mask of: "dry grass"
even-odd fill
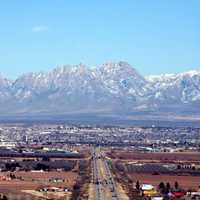
[[[34,194],[29,192],[24,192],[27,191],[33,191],[38,189],[38,187],[48,186],[65,187],[72,189],[72,188],[75,183],[78,176],[76,173],[72,172],[16,172],[14,173],[16,177],[22,177],[23,180],[17,180],[19,179],[8,181],[0,181],[0,192],[7,194],[11,193],[14,196],[25,196],[28,194]],[[54,177],[57,178],[61,178],[65,180],[65,182],[61,183],[55,183],[49,182],[49,178],[50,179]],[[9,173],[7,173],[0,173],[0,175],[5,175]]]
[[[164,162],[172,162],[170,163],[177,162],[191,162],[200,163],[200,159],[199,161],[200,156],[200,152],[185,152],[163,153],[145,153],[130,151],[115,151],[111,153],[110,152],[109,156],[114,159],[118,159],[128,161],[142,161],[149,162],[147,161],[153,162],[151,161]]]

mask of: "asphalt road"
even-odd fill
[[[101,152],[100,148],[94,148],[92,154],[92,164],[93,174],[94,192],[94,199],[97,200],[122,200],[118,191],[117,188],[115,181],[109,167],[108,162],[105,157],[103,152]]]

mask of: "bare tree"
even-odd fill
[[[140,190],[140,184],[138,180],[137,179],[136,185],[136,189],[139,190]]]
[[[179,188],[179,183],[176,181],[174,185],[175,189],[178,190]]]

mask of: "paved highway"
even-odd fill
[[[122,200],[118,191],[117,186],[114,179],[109,167],[107,159],[105,157],[103,152],[101,152],[100,148],[94,148],[92,154],[92,165],[93,173],[94,193],[94,199],[97,200]]]

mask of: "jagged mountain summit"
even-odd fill
[[[0,75],[0,109],[1,115],[57,115],[91,113],[123,115],[130,115],[137,112],[144,113],[172,112],[173,113],[178,112],[186,114],[196,113],[200,115],[200,72],[195,71],[191,71],[178,74],[173,74],[143,77],[130,65],[126,62],[119,62],[117,63],[107,63],[100,66],[90,68],[82,64],[76,65],[68,65],[60,66],[49,72],[43,73],[31,73],[23,75],[14,81],[7,80]]]

